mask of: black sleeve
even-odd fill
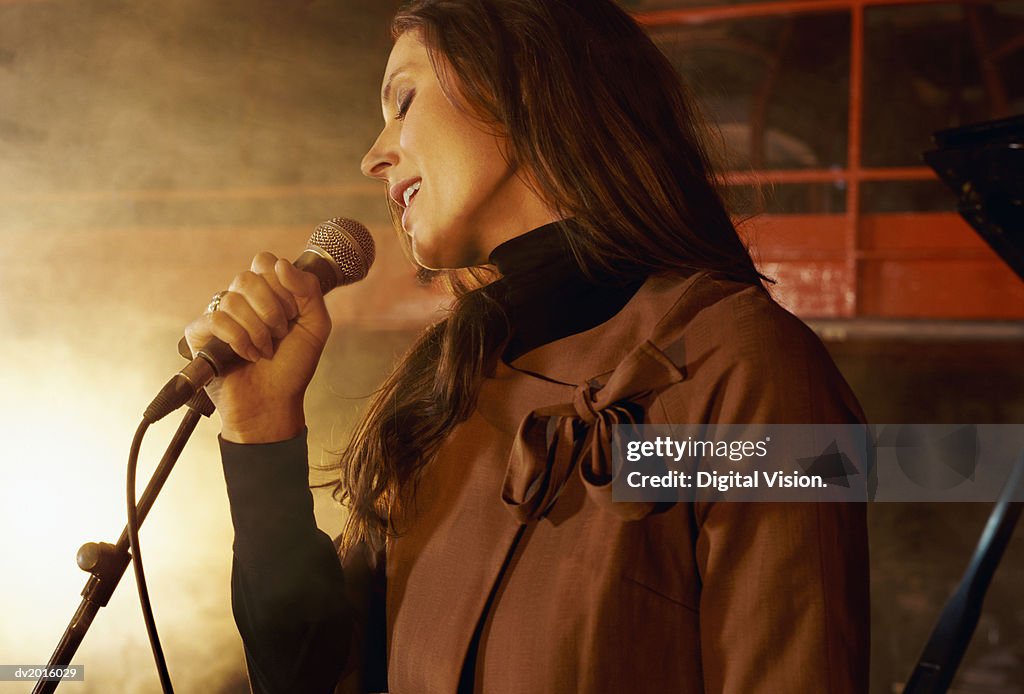
[[[306,432],[293,439],[273,444],[247,445],[219,440],[235,534],[231,583],[233,614],[244,644],[251,687],[256,694],[284,692],[332,692],[346,664],[353,626],[353,613],[346,596],[342,567],[331,539],[316,527],[308,478]]]

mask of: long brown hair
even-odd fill
[[[537,193],[560,217],[575,220],[566,228],[574,254],[585,274],[629,281],[652,273],[686,275],[696,270],[713,270],[726,277],[758,285],[762,278],[737,234],[719,194],[698,119],[676,71],[635,21],[610,0],[414,0],[402,8],[392,22],[392,38],[413,30],[423,40],[442,86],[453,103],[498,127],[508,137],[508,163],[526,173]],[[447,316],[425,330],[371,400],[340,459],[341,476],[334,495],[351,509],[341,540],[344,549],[361,540],[378,549],[413,496],[418,472],[429,462],[451,430],[471,414],[479,388],[509,336],[503,310],[483,288],[496,275],[482,267],[444,273],[455,298]]]

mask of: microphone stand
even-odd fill
[[[127,525],[115,545],[107,543],[87,543],[79,549],[76,557],[79,567],[91,575],[82,591],[83,599],[60,640],[47,665],[47,669],[62,668],[69,665],[99,609],[106,606],[131,560]],[[188,408],[164,455],[149,482],[138,504],[138,522],[142,524],[202,415],[208,417],[214,412],[214,405],[201,387],[187,404]],[[31,694],[51,694],[62,680],[44,678],[37,681]]]
[[[129,498],[129,514],[133,508],[137,518],[136,527],[141,525],[201,416],[210,416],[215,408],[202,386],[239,358],[230,347],[218,340],[210,340],[195,360],[184,338],[179,343],[179,353],[191,363],[170,380],[147,408],[133,444],[129,474],[133,474],[135,456],[146,426],[184,405],[189,408],[139,502],[135,504]],[[293,264],[299,269],[314,274],[319,281],[322,294],[364,278],[375,258],[375,248],[372,236],[362,224],[350,219],[334,218],[317,226],[305,250]],[[69,664],[98,610],[107,604],[131,560],[129,530],[126,525],[116,545],[105,543],[89,543],[78,549],[77,560],[80,568],[92,574],[82,592],[83,599],[48,663],[47,668],[62,668]],[[140,597],[162,684],[168,692],[170,683],[164,681],[165,669],[148,608],[148,596],[144,595],[144,581],[139,581]],[[32,694],[53,692],[60,680],[43,677],[37,682]],[[134,489],[128,489],[130,496],[134,497]]]
[[[911,676],[903,690],[903,694],[942,694],[947,691],[978,623],[984,598],[1000,560],[1014,530],[1022,510],[1021,492],[1024,488],[1024,455],[1011,471],[1007,482],[991,513],[970,563],[956,591],[948,600]]]

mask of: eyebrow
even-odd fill
[[[392,87],[392,83],[397,76],[408,69],[408,65],[401,65],[393,71],[387,79],[386,83],[381,92],[381,102],[383,103],[388,102]]]

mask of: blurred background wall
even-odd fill
[[[364,221],[377,239],[378,259],[368,279],[328,297],[336,328],[309,395],[311,459],[339,446],[364,400],[423,325],[435,318],[444,298],[419,283],[393,238],[380,186],[360,177],[358,162],[380,128],[379,85],[390,44],[385,26],[397,3],[383,0],[268,2],[0,0],[0,290],[3,450],[0,454],[0,663],[44,663],[76,606],[85,575],[74,566],[74,552],[84,541],[115,540],[123,525],[124,459],[142,408],[181,361],[173,349],[184,325],[262,248],[292,258],[317,222],[339,214]],[[780,3],[651,0],[626,2],[679,67],[711,121],[737,219],[766,271],[780,280],[774,294],[820,332],[874,422],[1024,422],[1024,292],[1019,281],[955,214],[955,200],[920,163],[933,130],[1024,111],[1024,2],[920,3],[862,8],[856,3]],[[230,524],[216,449],[217,422],[202,422],[142,531],[150,589],[171,671],[179,691],[246,692],[241,648],[229,608]],[[872,692],[897,692],[982,529],[988,509],[979,505],[876,504],[871,507],[873,622]],[[957,692],[1024,692],[1024,541],[1019,536],[1009,547],[959,678]],[[158,689],[130,575],[95,624],[74,662],[86,664],[86,682],[61,686],[83,692],[154,692]],[[174,425],[165,422],[148,436],[140,479],[151,469]],[[325,532],[341,528],[341,510],[320,492],[315,510]],[[0,692],[28,691],[24,685],[0,683]]]

